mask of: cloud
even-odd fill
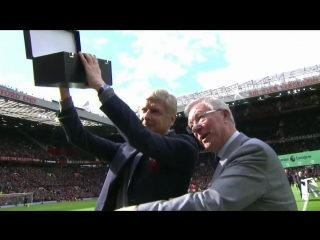
[[[101,48],[109,42],[107,38],[101,38],[85,37],[81,37],[81,42],[83,46],[85,42],[85,45],[91,46],[93,49],[97,50],[101,50],[103,49]]]
[[[318,64],[320,53],[320,45],[317,41],[320,37],[320,31],[122,31],[110,33],[94,31],[95,32],[85,32],[81,38],[82,45],[90,51],[94,49],[100,50],[107,46],[112,46],[112,52],[108,54],[113,63],[113,78],[115,91],[130,107],[135,108],[139,105],[140,100],[144,93],[151,90],[155,87],[165,87],[175,94],[190,93],[200,90],[213,89],[262,78],[266,76]],[[1,72],[10,72],[0,75],[0,83],[16,87],[34,95],[50,100],[59,98],[58,89],[52,88],[39,88],[33,86],[32,68],[31,63],[26,61],[18,65],[25,66],[29,64],[28,71],[21,68],[17,69],[18,73],[31,73],[27,75],[10,73],[15,71],[16,58],[7,60],[12,54],[6,53],[4,46],[0,49],[2,53],[1,63],[11,63],[2,66]],[[95,90],[70,90],[79,108],[88,100],[99,105]],[[22,35],[19,41],[21,59],[25,59],[25,55]],[[3,40],[8,38],[7,33]]]
[[[127,69],[132,70],[129,74],[128,70],[123,70],[122,75],[126,72],[127,77],[123,79],[115,79],[120,82],[127,81],[142,81],[149,80],[152,78],[158,78],[166,82],[171,83],[179,77],[187,73],[187,70],[183,68],[181,64],[173,60],[171,56],[167,57],[162,53],[155,53],[144,48],[139,55],[140,56],[134,57],[127,53],[120,53],[116,54],[119,60],[119,63]]]
[[[131,82],[127,88],[115,88],[115,93],[126,103],[127,103],[130,108],[134,110],[137,110],[138,106],[141,104],[146,92],[152,91],[152,87],[149,81],[147,81],[133,82],[135,81]]]
[[[16,82],[18,82],[22,81],[26,79],[26,75],[24,74],[14,73],[10,72],[8,73],[0,72],[0,83],[7,86],[8,87],[14,87]]]
[[[0,83],[8,87],[10,87],[19,92],[22,92],[28,95],[43,99],[51,102],[52,100],[59,101],[60,99],[59,89],[56,87],[37,87],[30,83],[31,76],[20,74],[11,74],[13,73],[6,74],[0,73]],[[95,90],[89,89],[84,90],[82,89],[75,89],[71,88],[70,91],[71,95],[73,98],[76,107],[82,107],[84,103],[88,100],[96,104],[98,100],[97,94]],[[8,84],[8,80],[7,82],[2,81],[4,76],[6,80],[10,79],[10,83],[13,82],[17,82],[14,84]]]
[[[114,87],[117,93],[124,101],[128,103],[131,108],[136,109],[140,102],[143,94],[147,91],[153,90],[152,85],[164,86],[172,91],[180,86],[179,78],[187,75],[194,63],[202,63],[206,61],[208,56],[212,55],[217,50],[222,49],[218,41],[218,37],[216,33],[212,31],[122,31],[123,36],[135,36],[135,41],[131,43],[131,47],[130,51],[124,51],[116,53],[121,68],[114,73]],[[123,89],[124,85],[126,89]]]
[[[101,50],[103,45],[106,45],[108,43],[108,39],[104,38],[94,38],[93,41],[93,48],[97,50]]]
[[[132,35],[137,38],[131,45],[133,49],[130,52],[126,51],[116,53],[120,64],[125,69],[115,72],[114,77],[115,86],[130,82],[129,89],[132,86],[134,90],[130,91],[131,99],[130,104],[132,105],[132,99],[136,98],[135,94],[142,91],[135,86],[145,86],[149,89],[152,85],[147,81],[160,81],[169,88],[173,89],[179,87],[181,83],[176,81],[181,77],[186,75],[194,62],[205,62],[208,56],[213,54],[218,49],[222,49],[218,41],[218,37],[216,33],[212,31],[123,31],[124,36]],[[127,90],[120,90],[125,92]]]
[[[318,41],[320,35],[320,31],[220,31],[219,38],[225,51],[224,56],[229,63],[227,68],[197,73],[197,79],[204,89],[213,89],[225,86],[229,86],[235,83],[243,83],[250,80],[260,79],[267,76],[276,74],[314,65],[319,64],[320,48]]]
[[[97,93],[97,91],[93,89],[76,89],[72,88],[71,90],[70,88],[70,93],[73,99],[74,103],[76,103],[77,107],[78,107],[82,108],[84,104],[88,101],[91,103],[89,104],[96,107],[96,110],[100,111],[102,113],[99,109],[99,108],[101,105]]]

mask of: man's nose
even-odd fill
[[[150,111],[148,111],[143,114],[143,119],[150,120],[151,119],[151,115]]]
[[[195,134],[199,135],[201,130],[202,130],[202,126],[199,124],[195,125],[194,125],[192,129],[192,132]]]

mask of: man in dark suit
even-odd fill
[[[285,171],[285,175],[286,175],[290,186],[293,186],[294,184],[293,178],[289,171],[288,170],[288,169],[283,170]]]
[[[300,192],[300,196],[302,200],[302,196],[301,185],[302,184],[304,185],[305,183],[300,180],[302,180],[306,178],[300,170],[297,176],[296,174],[296,183],[298,188]]]
[[[102,105],[100,109],[105,113],[118,129],[127,142],[121,144],[115,143],[91,134],[83,126],[73,105],[68,88],[60,88],[61,108],[58,118],[64,128],[68,141],[78,148],[102,159],[107,159],[111,164],[95,208],[96,211],[109,211],[126,206],[140,204],[152,201],[174,198],[187,193],[190,182],[198,156],[198,144],[190,135],[178,135],[170,128],[175,121],[177,109],[177,102],[175,97],[171,95],[165,90],[157,90],[147,97],[144,105],[140,108],[141,119],[116,95],[111,87],[105,84],[101,77],[101,71],[95,56],[79,53],[86,71],[89,87],[97,90]]]
[[[207,190],[200,192],[186,194],[168,201],[164,200],[137,205],[117,210],[162,211],[289,211],[297,211],[297,205],[287,178],[283,173],[283,168],[277,155],[271,147],[261,140],[254,138],[250,138],[243,134],[237,131],[233,116],[227,104],[220,99],[209,97],[203,97],[192,102],[186,107],[185,113],[188,118],[188,129],[203,145],[208,150],[216,154],[216,157],[212,164],[214,171],[212,179]]]

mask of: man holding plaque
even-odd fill
[[[81,123],[74,106],[68,88],[60,88],[61,110],[58,116],[67,136],[68,141],[76,147],[101,159],[105,159],[111,162],[110,168],[106,178],[95,208],[96,211],[112,211],[119,208],[154,201],[179,197],[187,192],[198,156],[198,144],[191,135],[177,134],[170,128],[175,121],[177,109],[177,99],[165,90],[160,89],[153,92],[145,99],[145,103],[140,109],[141,120],[139,120],[134,112],[115,94],[113,89],[104,82],[101,76],[101,71],[96,57],[90,54],[79,54],[85,69],[89,88],[97,90],[99,98],[102,104],[101,109],[115,125],[126,141],[122,145],[94,135],[87,131]]]

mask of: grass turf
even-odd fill
[[[65,202],[59,203],[45,204],[35,205],[28,207],[21,206],[17,207],[5,208],[0,208],[0,211],[93,211],[97,200],[90,200],[88,201]],[[308,203],[300,199],[300,197],[299,190],[294,186],[292,190],[296,199],[297,204],[299,212],[300,211],[320,211],[320,198],[315,198],[310,194]],[[318,183],[319,189],[320,187],[320,183]]]

